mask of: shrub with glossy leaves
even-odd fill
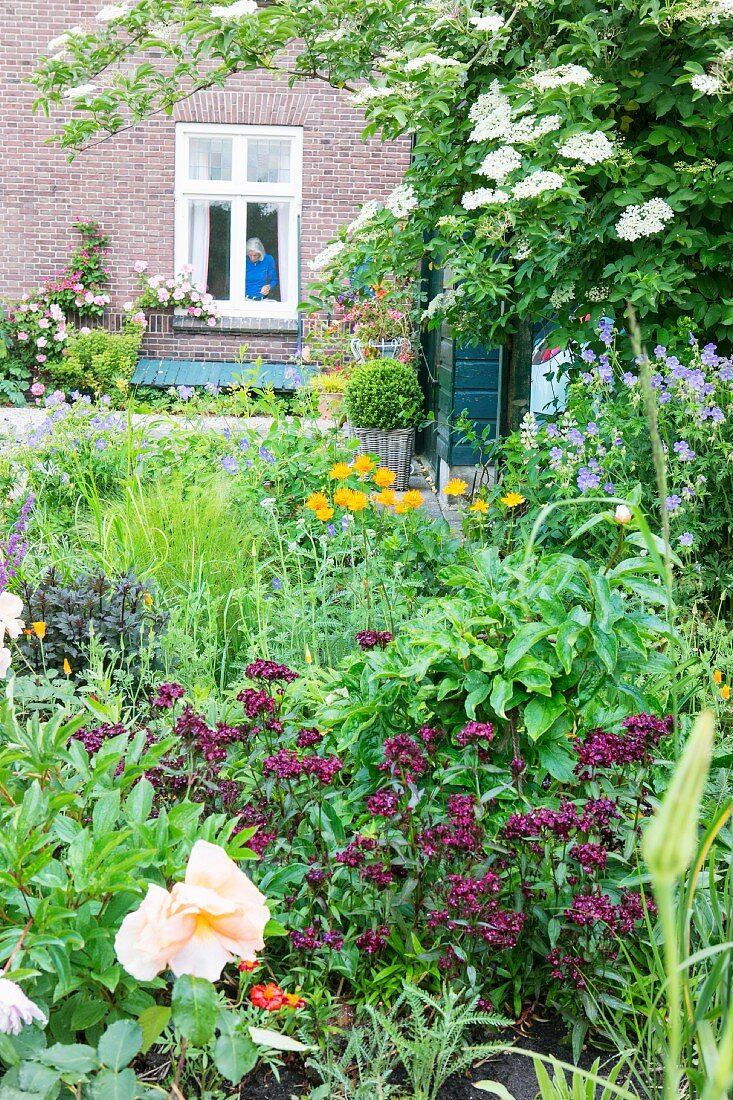
[[[423,399],[416,373],[412,367],[393,359],[380,359],[366,362],[356,369],[346,388],[345,402],[350,421],[356,427],[383,430],[387,431],[415,426],[420,420]]]

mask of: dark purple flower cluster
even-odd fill
[[[234,835],[245,829],[256,826],[258,831],[247,841],[248,847],[259,855],[262,855],[267,846],[278,838],[278,834],[273,831],[266,831],[261,827],[267,824],[271,817],[271,807],[268,799],[264,798],[257,803],[249,802],[239,811],[237,824],[234,830]]]
[[[433,747],[439,740],[445,736],[445,731],[439,728],[436,728],[426,725],[419,728],[418,735],[430,752]]]
[[[391,773],[396,776],[402,776],[406,782],[410,783],[427,769],[428,762],[416,741],[407,734],[399,734],[385,740],[384,746],[385,762],[379,766],[379,770]]]
[[[550,976],[555,979],[570,983],[577,989],[582,990],[586,988],[586,981],[583,975],[581,967],[585,965],[585,961],[580,956],[563,953],[561,949],[557,948],[549,953],[546,958],[551,967]]]
[[[451,795],[448,801],[448,822],[425,828],[417,835],[417,843],[423,855],[429,859],[456,851],[469,852],[480,858],[483,851],[484,831],[475,818],[475,798],[470,795]]]
[[[376,929],[366,931],[356,938],[355,943],[358,948],[365,953],[370,956],[382,950],[386,944],[389,938],[389,928],[384,925]]]
[[[578,760],[575,771],[580,778],[589,778],[595,769],[645,762],[652,763],[651,749],[656,746],[661,738],[670,734],[674,725],[671,716],[661,719],[649,714],[641,714],[623,720],[625,733],[619,734],[598,729],[591,731],[583,741],[576,741],[575,749]]]
[[[271,775],[281,779],[298,779],[306,775],[313,776],[324,785],[331,783],[335,777],[343,768],[343,762],[336,756],[325,757],[313,756],[299,757],[295,749],[281,748],[274,754],[264,759],[262,767],[263,775]]]
[[[622,818],[617,805],[612,799],[603,797],[596,799],[589,799],[584,803],[580,826],[583,832],[588,833],[595,829],[603,833],[607,830],[612,820]]]
[[[397,813],[399,802],[398,796],[395,792],[388,790],[381,790],[370,796],[366,800],[366,807],[369,813],[373,816],[379,816],[387,818],[392,817]]]
[[[393,634],[387,631],[378,631],[366,630],[358,632],[355,636],[356,641],[363,651],[371,650],[377,647],[384,648],[393,640]]]
[[[298,678],[299,674],[286,666],[267,660],[259,659],[246,666],[245,674],[248,679],[268,682],[281,681],[289,683]]]
[[[247,688],[236,695],[238,701],[243,703],[246,716],[251,718],[263,714],[272,714],[275,709],[275,701],[266,690],[260,690],[252,688]]]
[[[312,925],[300,930],[294,930],[290,932],[290,939],[294,949],[311,951],[326,947],[338,952],[342,949],[344,940],[343,936],[337,932],[329,931],[324,932]]]
[[[470,744],[480,744],[482,745],[491,741],[494,735],[494,727],[491,723],[485,722],[470,721],[456,734],[456,742],[459,746],[464,747]]]
[[[335,858],[336,862],[352,868],[361,867],[365,862],[368,854],[378,849],[378,842],[375,838],[363,836],[362,834],[358,834],[347,846],[343,851],[336,854]]]
[[[185,690],[180,684],[173,682],[164,682],[159,685],[150,705],[156,708],[164,708],[168,709],[173,707],[176,701],[184,696]]]
[[[581,821],[575,806],[567,800],[562,800],[557,811],[543,806],[523,814],[517,813],[510,815],[504,827],[504,836],[510,840],[521,840],[538,837],[545,831],[563,840],[568,839],[572,831],[580,827]]]
[[[305,875],[305,880],[309,886],[315,888],[323,884],[329,877],[327,873],[323,868],[317,867],[311,867]]]
[[[576,844],[570,849],[569,855],[576,860],[587,874],[592,874],[605,868],[607,860],[607,849],[601,845],[590,843]]]
[[[447,882],[450,884],[446,898],[446,902],[449,908],[460,912],[460,916],[464,919],[477,916],[481,913],[485,905],[487,895],[495,895],[500,892],[501,884],[499,877],[493,872],[489,871],[479,879],[475,879],[465,876],[453,874],[447,876]]]
[[[501,881],[494,872],[489,871],[479,879],[458,875],[447,875],[447,881],[449,885],[446,897],[446,909],[433,911],[428,919],[429,927],[444,926],[451,930],[460,927],[465,932],[492,946],[505,949],[515,947],[526,919],[523,913],[505,909],[500,906],[497,896],[501,889]]]
[[[201,755],[208,765],[220,764],[227,759],[226,746],[242,741],[247,731],[241,726],[232,726],[219,722],[213,730],[201,715],[194,711],[190,705],[186,705],[174,726],[174,731],[186,745]]]
[[[589,927],[602,922],[614,931],[628,933],[632,932],[638,923],[644,918],[645,908],[652,913],[656,910],[651,900],[643,899],[640,894],[630,890],[623,890],[619,904],[614,904],[609,896],[600,892],[592,894],[576,895],[573,899],[572,906],[564,913],[568,920],[581,927]]]
[[[307,748],[312,747],[320,743],[323,739],[324,735],[317,729],[312,727],[306,728],[301,728],[296,739],[296,746],[299,748]]]
[[[119,723],[112,724],[108,723],[104,723],[92,729],[82,729],[73,734],[73,739],[80,741],[86,750],[91,755],[99,751],[104,741],[126,732],[126,728],[123,724]]]

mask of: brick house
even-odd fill
[[[96,220],[111,237],[111,308],[106,323],[114,329],[121,323],[122,304],[137,292],[134,261],[147,260],[149,272],[171,277],[187,262],[220,302],[221,321],[214,329],[169,310],[151,314],[141,354],[147,357],[211,361],[232,360],[245,343],[248,358],[285,363],[296,351],[300,331],[297,307],[312,276],[308,264],[341,225],[353,219],[364,200],[385,197],[398,184],[409,159],[409,142],[362,141],[363,117],[343,93],[315,80],[294,85],[264,72],[235,76],[225,88],[202,92],[180,105],[172,118],[157,116],[86,151],[70,164],[60,147],[45,143],[59,121],[31,114],[35,88],[23,82],[50,40],[70,26],[92,20],[100,5],[98,0],[54,0],[42,7],[34,0],[11,0],[0,42],[0,144],[3,168],[0,174],[0,299],[13,300],[65,265],[75,234],[73,220]],[[267,296],[252,295],[246,264],[246,241],[257,237],[273,260],[276,282]]]

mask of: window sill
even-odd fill
[[[220,316],[217,320],[216,327],[210,326],[196,317],[174,315],[172,321],[173,332],[207,333],[212,334],[217,333],[232,334],[271,333],[297,333],[299,326],[298,318],[279,317],[264,317]]]

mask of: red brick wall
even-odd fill
[[[144,258],[152,271],[173,275],[174,121],[303,126],[302,280],[306,287],[309,274],[307,264],[342,224],[352,219],[365,199],[384,197],[398,184],[409,157],[409,143],[362,142],[363,114],[348,104],[348,96],[319,81],[307,81],[290,88],[287,82],[264,72],[233,77],[226,88],[202,93],[179,107],[174,120],[159,116],[83,153],[71,165],[59,146],[44,144],[58,123],[31,112],[35,89],[23,83],[50,39],[72,26],[92,19],[104,0],[51,0],[44,6],[36,0],[8,0],[0,43],[0,297],[11,301],[65,265],[76,235],[70,224],[77,219],[96,219],[112,237],[111,291],[113,313],[134,293],[133,261]],[[295,350],[295,336],[256,333],[240,335],[173,333],[164,321],[161,331],[147,335],[143,353],[159,356],[214,359],[231,357],[246,342],[249,357],[261,355],[270,360],[284,359]]]

